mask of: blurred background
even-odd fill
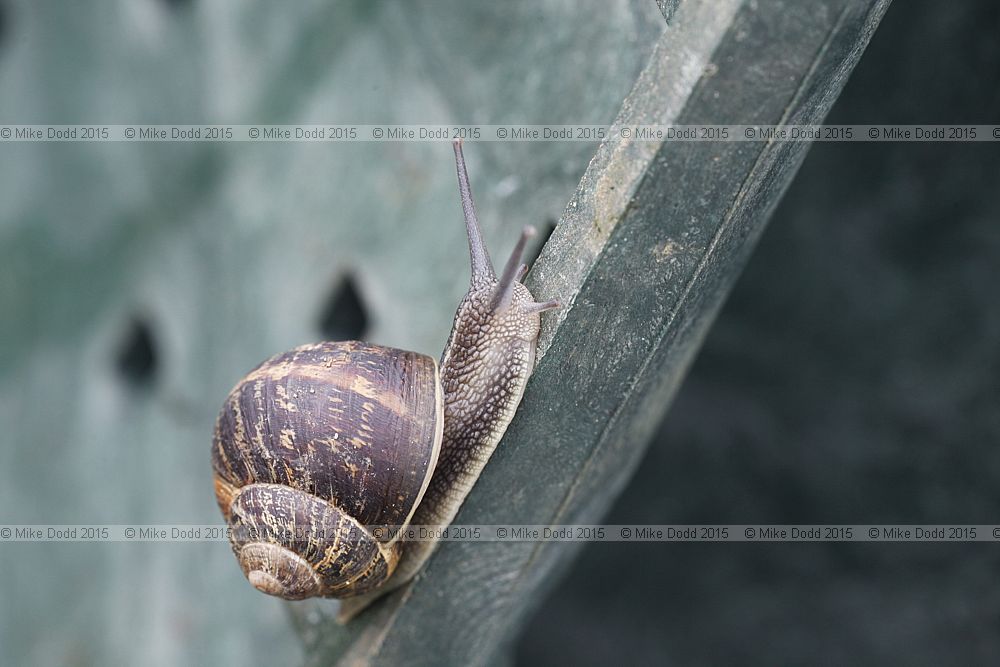
[[[207,461],[212,422],[226,392],[245,371],[275,351],[318,338],[358,337],[438,355],[466,280],[465,242],[448,144],[4,143],[0,162],[0,524],[210,523],[218,521]],[[997,521],[1000,309],[994,291],[1000,283],[1000,156],[994,144],[821,144],[814,146],[719,319],[634,481],[607,519],[613,523],[987,523]],[[312,1],[279,8],[271,3],[186,0],[95,0],[89,3],[0,0],[0,123],[610,123],[663,27],[656,3],[637,0],[513,3]],[[984,662],[999,651],[1000,594],[991,586],[1000,558],[993,545],[709,544],[590,544],[530,622],[516,648],[517,664],[665,663],[888,662]],[[296,664],[300,650],[283,605],[250,589],[223,544],[4,544],[0,550],[0,664]],[[836,123],[1000,123],[1000,9],[986,0],[945,7],[927,0],[892,5],[828,121]],[[509,247],[525,222],[550,228],[570,197],[596,146],[570,143],[473,143],[465,151],[490,247]]]
[[[607,523],[995,523],[1000,515],[1000,152],[993,144],[815,143],[715,324],[634,479],[607,518]],[[571,572],[527,624],[518,652],[518,664],[615,664],[625,653],[634,664],[993,664],[1000,651],[1000,551],[993,544],[606,544],[587,544]],[[941,3],[897,0],[890,8],[826,122],[835,123],[998,123],[1000,113],[1000,6],[991,2]]]

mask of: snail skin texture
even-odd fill
[[[440,364],[427,355],[354,341],[312,343],[272,357],[250,372],[230,393],[215,425],[212,453],[216,499],[230,528],[233,550],[248,581],[261,592],[291,600],[318,597],[350,598],[342,604],[341,619],[346,620],[383,594],[409,581],[437,546],[435,541],[402,542],[397,531],[376,528],[414,525],[440,527],[449,525],[502,437],[520,401],[533,366],[541,312],[559,306],[555,301],[537,303],[521,281],[527,270],[520,260],[533,229],[525,228],[499,279],[496,275],[479,228],[460,141],[453,144],[471,259],[471,285],[459,306]]]

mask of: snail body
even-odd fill
[[[496,275],[479,230],[460,141],[453,143],[461,197],[468,234],[472,269],[470,289],[459,305],[440,363],[423,354],[354,341],[307,344],[268,359],[243,378],[230,393],[216,422],[212,454],[216,498],[230,530],[233,549],[250,584],[265,593],[292,600],[316,597],[346,598],[341,615],[344,620],[414,576],[436,547],[436,541],[401,541],[398,530],[376,530],[414,525],[442,527],[450,524],[512,419],[532,369],[541,311],[559,306],[556,302],[537,303],[520,280],[527,271],[520,258],[533,230],[525,228],[499,279]]]

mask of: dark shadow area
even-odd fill
[[[545,244],[550,238],[556,227],[558,221],[549,219],[537,227],[537,236],[532,240],[532,244],[529,248],[525,255],[524,262],[529,268],[533,267],[539,256]]]
[[[151,326],[146,320],[139,318],[133,318],[129,324],[116,355],[115,364],[118,372],[125,382],[129,385],[136,388],[147,388],[155,382],[160,363],[156,347],[155,338]]]
[[[6,41],[8,26],[8,8],[6,2],[0,0],[0,49],[2,49]]]
[[[368,324],[368,318],[353,276],[347,275],[338,281],[331,292],[321,313],[318,323],[319,330],[324,339],[331,340],[350,340],[362,338]]]
[[[997,522],[1000,513],[996,487],[1000,474],[1000,302],[996,295],[1000,279],[1000,150],[993,143],[822,143],[814,146],[711,333],[634,480],[606,519],[609,524],[842,523],[972,524]],[[518,664],[637,664],[991,664],[1000,650],[999,548],[994,544],[733,544],[591,543],[527,626],[516,652]],[[947,6],[925,1],[894,3],[829,118],[828,123],[997,123],[1000,116],[1000,6],[987,0]]]

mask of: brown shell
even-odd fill
[[[312,564],[325,562],[320,595],[342,595],[351,591],[337,591],[345,582],[371,578],[382,567],[366,560],[369,556],[385,562],[385,578],[395,565],[392,531],[381,532],[363,539],[356,554],[345,554],[335,535],[340,527],[400,526],[409,522],[426,489],[440,452],[443,424],[443,402],[437,363],[430,356],[358,342],[326,342],[303,346],[271,358],[252,371],[231,392],[217,420],[212,453],[217,498],[223,514],[234,528],[241,526],[267,527],[262,543],[283,545]],[[274,554],[234,534],[233,547],[251,560],[271,559]],[[304,545],[298,533],[287,540],[275,535],[284,524],[298,531],[309,522],[322,538]],[[289,561],[280,567],[297,568]]]
[[[266,593],[289,599],[300,599],[317,596],[350,597],[374,589],[385,580],[395,567],[399,558],[400,544],[383,545],[366,529],[329,502],[290,487],[271,484],[253,484],[241,488],[233,501],[230,523],[233,549],[245,574],[254,586]]]

